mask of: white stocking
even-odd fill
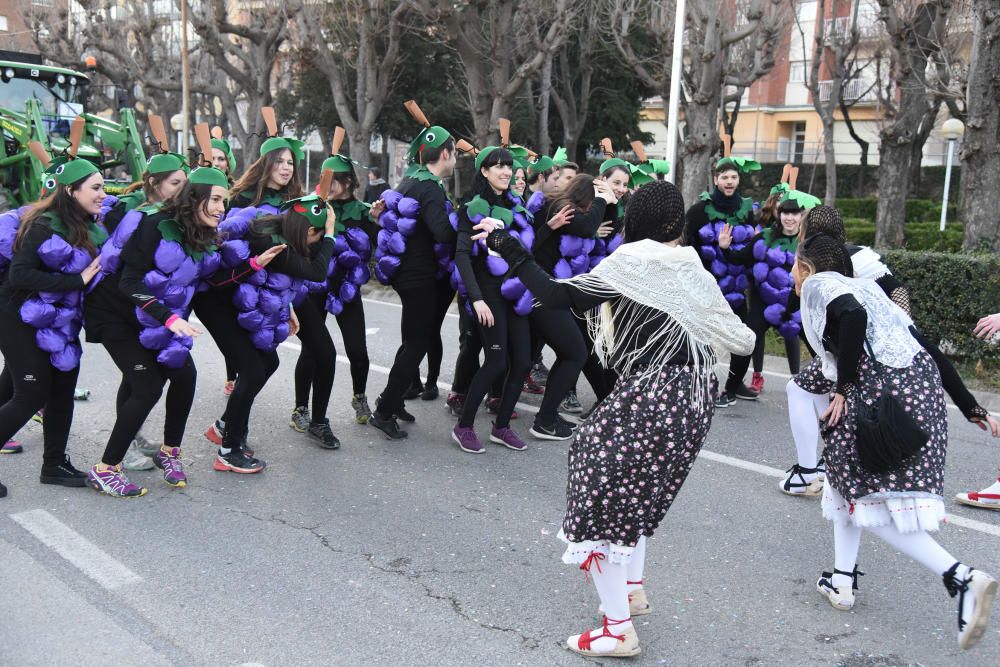
[[[788,401],[789,419],[793,438],[796,448],[798,465],[804,468],[816,468],[818,463],[817,447],[820,433],[818,417],[828,407],[830,400],[826,394],[812,394],[795,384],[794,380],[789,380],[786,386]],[[815,475],[803,475],[807,482],[815,478]]]
[[[834,521],[834,541],[835,555],[834,568],[843,572],[853,573],[856,566],[861,537],[862,529],[848,522],[843,524]],[[839,574],[835,572],[830,581],[835,588],[840,589],[845,586],[853,586],[853,577]]]
[[[931,570],[938,575],[942,575],[958,561],[938,543],[925,531],[921,531],[910,533],[900,533],[893,523],[885,526],[872,527],[868,529],[895,549]]]
[[[627,621],[608,625],[609,632],[619,635],[632,626],[630,615],[628,597],[626,586],[628,566],[595,559],[588,571],[597,590],[605,616],[611,621]],[[610,652],[616,648],[618,640],[612,637],[598,637],[603,631],[603,627],[589,632],[593,638],[590,649],[596,652]],[[569,637],[569,643],[575,645],[578,636]]]
[[[644,574],[644,567],[646,547],[646,537],[641,535],[638,540],[630,561],[627,567],[627,582],[626,591],[630,592],[641,587]]]

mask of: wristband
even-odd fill
[[[166,321],[164,325],[165,326],[169,328],[169,327],[177,320],[181,318],[176,314],[172,314]]]
[[[257,257],[251,257],[249,261],[251,268],[255,271],[260,271],[263,267],[257,261]]]

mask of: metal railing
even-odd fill
[[[877,96],[876,85],[871,81],[861,78],[857,78],[844,83],[841,94],[846,102],[873,102],[877,100]],[[831,96],[833,88],[833,80],[821,80],[819,84],[820,101],[827,102]]]

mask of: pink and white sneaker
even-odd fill
[[[23,451],[23,447],[18,442],[13,440],[8,440],[0,449],[0,454],[11,454],[20,453]]]

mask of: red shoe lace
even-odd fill
[[[585,651],[589,651],[592,643],[594,640],[606,637],[612,638],[623,642],[625,638],[624,634],[620,635],[613,634],[609,629],[608,625],[616,625],[631,622],[631,617],[623,620],[611,620],[604,615],[601,635],[592,636],[590,631],[581,634],[578,640],[578,649]]]

